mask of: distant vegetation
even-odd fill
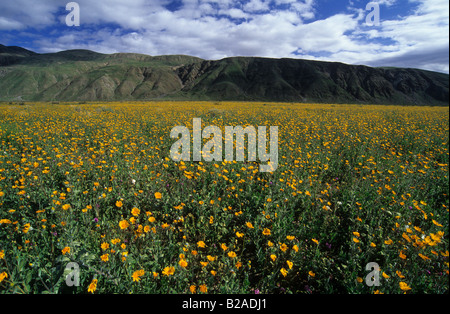
[[[121,53],[108,55],[85,50],[74,50],[45,54],[38,54],[19,47],[8,47],[0,45],[0,100],[9,101],[97,101],[126,100],[224,100],[347,103],[418,105],[449,105],[449,76],[445,74],[415,69],[389,68],[375,68],[331,62],[325,62],[291,59],[274,59],[250,57],[236,57],[213,61],[183,55],[161,56],[149,56],[141,54]]]

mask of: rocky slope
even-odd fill
[[[154,56],[128,53],[102,54],[86,50],[74,50],[45,54],[40,54],[18,47],[8,47],[0,45],[0,100],[60,101],[131,100],[171,99],[182,100],[227,100],[350,103],[365,103],[419,105],[449,105],[449,75],[417,69],[395,68],[376,68],[332,62],[313,61],[297,59],[277,59],[250,57],[235,57],[212,61],[184,55]]]

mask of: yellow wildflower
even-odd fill
[[[400,282],[399,285],[401,290],[403,291],[407,291],[411,290],[411,288],[408,284],[404,282]]]
[[[119,227],[122,229],[126,229],[129,225],[128,221],[124,220],[123,220],[119,222]]]
[[[88,292],[93,293],[95,292],[97,288],[97,284],[98,280],[97,279],[93,279],[91,283],[90,283],[88,288]]]
[[[293,264],[294,263],[288,260],[286,262],[290,270],[291,268],[292,270]]]
[[[8,274],[6,272],[2,272],[1,274],[0,272],[0,282],[1,282],[6,278],[8,278]]]
[[[23,230],[21,230],[25,233],[29,233],[27,232],[29,231],[31,226],[30,223],[26,223],[28,224],[25,224]]]
[[[142,269],[140,270],[135,271],[132,275],[133,281],[137,281],[137,282],[141,280],[140,276],[141,278],[145,273],[146,272]]]
[[[179,262],[179,265],[183,268],[187,267],[188,263],[185,259],[181,259]]]
[[[166,266],[162,272],[163,275],[168,276],[173,275],[175,271],[175,268],[172,266],[167,266],[167,268]]]
[[[197,243],[198,247],[203,248],[207,247],[206,246],[206,243],[205,245],[204,241],[198,241]]]
[[[140,214],[140,210],[138,208],[134,207],[133,207],[131,212],[133,216],[138,216]]]
[[[270,229],[266,228],[265,227],[262,233],[262,234],[267,236],[271,234],[271,233]]]

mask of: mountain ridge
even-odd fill
[[[421,105],[449,105],[449,74],[410,68],[373,67],[335,62],[285,58],[241,57],[230,57],[218,60],[208,60],[186,55],[169,55],[155,56],[133,53],[103,54],[88,50],[78,49],[41,54],[20,47],[0,45],[0,100],[55,101],[120,101],[164,99],[173,100],[213,100],[306,102],[329,103],[355,103]]]

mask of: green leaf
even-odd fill
[[[72,262],[71,261],[68,257],[64,255],[61,255],[57,257],[56,260],[57,262],[65,264],[64,263]]]

